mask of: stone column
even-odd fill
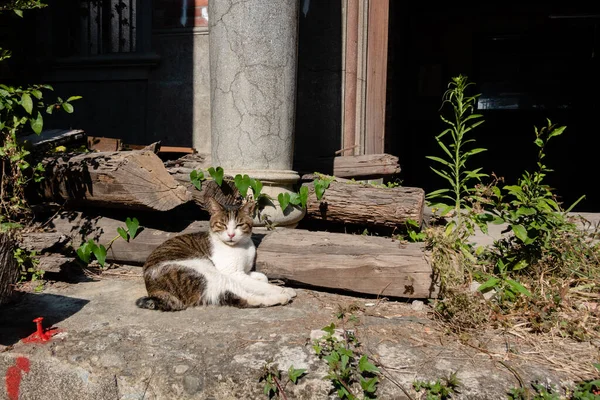
[[[276,199],[280,192],[291,191],[300,176],[292,169],[296,88],[298,0],[259,0],[247,1],[225,0],[209,0],[209,43],[211,87],[211,143],[212,165],[223,167],[227,175],[246,174],[263,182],[263,192]],[[273,206],[267,205],[261,213],[279,225],[294,225],[303,217],[304,211],[288,208],[285,216],[275,199]]]

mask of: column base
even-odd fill
[[[268,195],[273,200],[264,199],[260,202],[258,210],[254,220],[254,226],[259,226],[261,227],[271,225],[279,227],[295,228],[300,220],[304,217],[306,210],[299,206],[289,205],[284,212],[281,208],[277,199],[280,193],[294,193],[293,186],[296,184],[300,177],[297,172],[290,170],[281,170],[231,169],[227,169],[227,174],[233,176],[238,174],[251,176],[251,178],[260,180],[263,184],[262,193]]]

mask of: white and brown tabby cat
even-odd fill
[[[269,284],[265,274],[250,271],[254,263],[256,250],[251,238],[253,224],[252,219],[255,203],[250,201],[236,209],[227,209],[209,197],[208,206],[211,215],[209,232],[186,234],[169,239],[155,249],[146,260],[143,271],[148,296],[136,300],[137,307],[167,311],[175,311],[201,305],[228,305],[240,307],[265,307],[288,303],[296,294],[293,289]]]

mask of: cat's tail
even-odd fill
[[[153,310],[168,311],[178,311],[183,310],[188,307],[178,299],[173,296],[169,296],[166,298],[163,296],[145,296],[136,300],[136,305],[140,308]]]

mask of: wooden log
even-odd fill
[[[363,179],[372,178],[378,178],[398,174],[401,170],[398,157],[388,154],[373,154],[350,156],[343,156],[313,159],[297,162],[297,169],[302,173],[306,173],[319,172],[345,178],[359,178]]]
[[[15,247],[15,241],[8,233],[0,233],[0,305],[8,302],[13,292],[14,286],[17,282],[20,271],[16,261],[13,255],[13,251]]]
[[[170,210],[191,200],[191,193],[184,187],[178,184],[166,170],[160,158],[150,150],[135,151],[99,152],[73,155],[67,154],[44,159],[46,175],[39,188],[39,192],[45,199],[61,199],[86,205],[132,209],[163,211]]]
[[[398,187],[394,188],[378,187],[369,184],[347,183],[333,181],[329,185],[320,201],[316,197],[313,183],[304,183],[309,189],[306,218],[339,223],[395,228],[411,219],[422,224],[425,199],[424,189],[412,187]]]
[[[429,257],[422,244],[416,243],[403,244],[386,238],[323,232],[312,232],[295,229],[282,229],[267,235],[260,244],[257,252],[256,269],[264,273],[271,279],[281,279],[290,283],[315,288],[325,288],[367,294],[407,298],[431,298],[437,296],[438,288],[433,282]]]
[[[357,178],[378,177],[392,175],[400,173],[399,158],[388,154],[367,154],[369,155],[343,156],[334,158],[334,176],[339,177],[351,178],[353,177]]]
[[[125,222],[105,217],[90,217],[78,212],[63,212],[52,219],[47,226],[56,231],[55,237],[62,235],[69,237],[73,248],[77,248],[84,242],[92,238],[96,243],[106,245],[118,235],[117,228],[122,227],[126,229]],[[160,244],[169,238],[183,233],[194,232],[208,229],[209,221],[195,221],[185,224],[181,231],[171,232],[147,228],[140,226],[137,236],[128,242],[119,237],[107,251],[107,261],[112,262],[130,264],[143,264],[150,253]]]

